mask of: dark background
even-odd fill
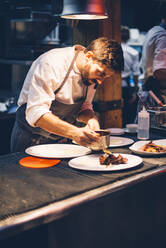
[[[164,12],[165,11],[166,13],[166,1],[154,0],[138,0],[140,1],[132,0],[121,0],[121,21],[122,25],[126,25],[130,27],[131,28],[137,28],[142,32],[146,32],[153,26],[159,23],[160,21],[160,11]]]

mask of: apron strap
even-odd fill
[[[62,83],[56,91],[54,92],[55,94],[56,95],[64,85],[73,67],[75,61],[78,55],[79,51],[78,50],[75,54],[75,55],[72,61],[66,74],[64,78]]]

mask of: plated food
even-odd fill
[[[124,157],[120,154],[116,156],[113,154],[103,154],[105,155],[101,155],[99,158],[99,161],[101,165],[105,165],[108,166],[112,165],[125,164],[127,163],[128,159]]]
[[[155,144],[152,140],[150,141],[148,141],[150,142],[146,144],[139,148],[140,151],[150,152],[154,153],[158,152],[156,153],[160,152],[158,153],[166,152],[166,146],[160,145]]]
[[[128,159],[123,157],[123,156],[119,154],[120,155],[115,156],[111,151],[107,149],[103,149],[104,154],[99,157],[99,161],[101,165],[105,165],[108,166],[112,165],[125,164],[127,163]]]
[[[136,142],[131,146],[129,148],[133,153],[148,156],[154,156],[164,154],[166,154],[166,139],[159,139],[161,140],[156,140],[138,141]]]
[[[110,166],[104,165],[104,166],[100,164],[100,157],[104,154],[94,154],[83,156],[76,158],[70,160],[68,164],[69,164],[69,166],[75,169],[91,171],[114,171],[127,170],[135,167],[141,164],[142,162],[142,158],[134,155],[129,154],[125,154],[119,153],[121,154],[116,153],[112,154],[117,158],[119,155],[125,159],[126,159],[127,163],[113,164]]]

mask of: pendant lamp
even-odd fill
[[[61,14],[61,18],[72,19],[91,20],[104,19],[108,18],[107,13],[106,13],[104,4],[105,0],[63,0],[63,10]]]

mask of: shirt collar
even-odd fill
[[[166,25],[162,23],[160,23],[160,27],[164,28],[166,31]]]

